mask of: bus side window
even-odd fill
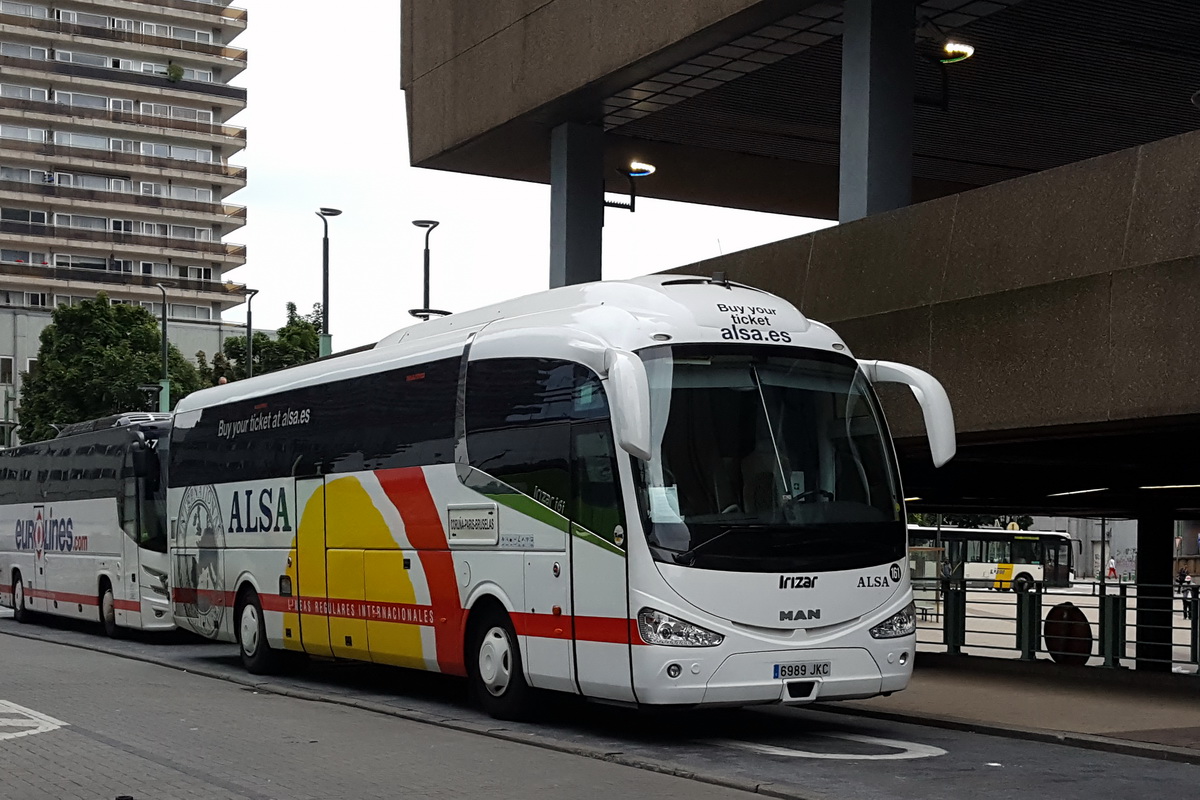
[[[471,362],[467,372],[466,414],[467,446],[471,466],[499,479],[565,517],[570,493],[571,408],[575,370],[571,363],[547,359],[512,358]]]
[[[616,453],[608,420],[595,422],[577,423],[573,430],[572,455],[572,499],[570,517],[575,523],[609,541],[615,541],[614,533],[618,525],[624,527],[624,522],[617,479]]]

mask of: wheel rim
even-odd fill
[[[23,582],[17,580],[14,584],[14,608],[19,611],[24,608]]]
[[[513,647],[507,631],[501,627],[497,626],[489,629],[483,638],[479,653],[479,677],[491,696],[500,697],[506,692],[512,677],[513,661]]]
[[[106,589],[101,600],[102,617],[106,625],[115,625],[115,606],[111,589]]]
[[[259,630],[258,623],[258,613],[256,607],[251,604],[247,604],[242,611],[240,626],[240,634],[242,650],[248,656],[253,657],[257,651]]]

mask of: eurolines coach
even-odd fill
[[[646,705],[789,703],[865,697],[904,689],[911,675],[915,625],[907,563],[905,518],[893,447],[871,382],[908,383],[922,405],[934,461],[944,464],[956,449],[951,409],[940,383],[919,369],[885,362],[855,361],[832,329],[807,319],[781,298],[716,277],[660,276],[566,287],[405,328],[364,351],[194,393],[179,403],[171,435],[168,496],[174,612],[177,625],[215,639],[238,642],[248,670],[267,673],[285,650],[466,675],[487,712],[504,719],[528,713],[534,687]]]

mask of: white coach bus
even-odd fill
[[[57,438],[0,451],[0,604],[13,609],[17,621],[28,622],[35,612],[101,622],[109,636],[118,636],[123,629],[168,630],[174,628],[168,590],[167,532],[165,524],[166,487],[156,446],[167,441],[169,414],[127,414],[65,427]]]
[[[909,383],[922,405],[936,463],[945,463],[955,452],[953,418],[941,384],[920,370],[892,363],[855,361],[835,332],[772,295],[718,277],[659,276],[562,288],[405,328],[364,351],[194,393],[178,404],[171,437],[168,504],[176,623],[205,636],[240,643],[243,662],[252,673],[271,670],[284,650],[466,675],[489,714],[512,718],[528,711],[532,687],[610,701],[651,705],[790,703],[866,697],[903,689],[910,678],[915,640],[904,511],[893,449],[871,382]]]

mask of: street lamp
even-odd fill
[[[414,226],[425,230],[424,251],[424,283],[423,308],[427,309],[430,308],[430,249],[429,242],[431,233],[440,223],[434,220],[413,220]]]
[[[630,199],[628,203],[620,201],[604,200],[604,206],[623,209],[635,212],[637,194],[635,180],[656,173],[656,167],[652,164],[634,160],[629,163],[625,169],[616,170],[618,174],[624,176],[628,182]]]
[[[167,285],[162,283],[155,284],[162,294],[161,321],[161,373],[159,399],[159,412],[170,412],[170,399],[169,395],[170,385],[168,370],[167,306]]]
[[[246,328],[247,334],[246,357],[246,377],[249,378],[253,376],[253,341],[252,310],[251,306],[253,298],[261,290],[245,288],[244,291],[246,295],[247,311]]]
[[[323,357],[331,354],[331,338],[329,332],[329,251],[328,218],[343,214],[341,210],[322,206],[316,213],[322,220],[324,229],[323,242],[323,283],[322,306],[322,326],[319,355]]]

